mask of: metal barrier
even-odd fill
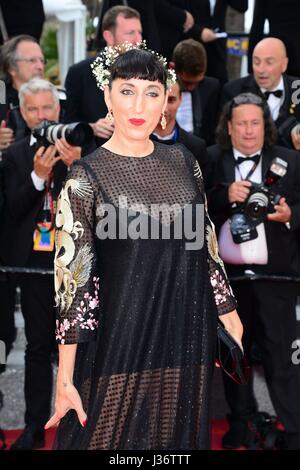
[[[1,266],[0,264],[0,273],[20,273],[33,274],[50,275],[54,276],[54,270],[49,270],[41,268],[31,268],[21,267]]]
[[[254,274],[245,273],[247,274],[236,276],[232,276],[228,275],[229,281],[241,281],[252,280],[250,281],[259,280],[266,280],[270,281],[271,280],[275,282],[287,281],[294,282],[300,282],[300,277],[295,277],[283,275],[282,276],[276,275]],[[49,270],[41,268],[32,268],[20,267],[2,266],[0,264],[0,272],[5,273],[13,273],[19,274],[17,273],[33,274],[50,275],[54,276],[54,270]]]

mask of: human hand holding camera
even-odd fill
[[[91,123],[89,123],[93,130],[95,136],[101,138],[105,139],[109,139],[113,133],[114,131],[114,123],[108,119],[106,118],[101,118],[96,121],[97,122]]]
[[[229,202],[231,203],[238,202],[242,203],[246,200],[249,194],[251,185],[251,182],[246,180],[242,180],[244,181],[237,181],[233,183],[229,186],[228,193]]]
[[[60,158],[64,163],[67,166],[71,166],[72,164],[75,160],[79,160],[81,157],[81,147],[79,146],[73,146],[68,143],[64,138],[63,138],[56,140],[55,145],[55,146],[59,154]]]
[[[270,213],[267,215],[267,219],[271,221],[285,223],[290,222],[291,216],[291,210],[284,197],[280,197],[279,204],[274,206],[275,211],[274,213]]]
[[[292,129],[291,134],[291,138],[293,145],[296,150],[300,150],[300,124],[298,124]]]
[[[0,129],[0,151],[3,150],[7,149],[13,142],[14,140],[14,134],[12,129],[8,127],[6,127],[6,123],[3,119],[1,122]]]
[[[45,146],[41,146],[37,151],[34,156],[33,163],[34,161],[34,171],[37,176],[42,179],[46,181],[50,175],[54,166],[62,157],[55,157],[57,151],[55,146],[51,145],[45,150]]]

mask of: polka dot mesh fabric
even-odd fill
[[[204,244],[198,250],[186,250],[185,239],[156,240],[148,239],[99,239],[97,228],[105,216],[105,211],[98,208],[108,203],[115,207],[140,209],[149,219],[157,217],[160,223],[173,226],[176,216],[187,207],[205,203],[201,172],[191,154],[181,145],[169,146],[156,143],[153,153],[141,158],[117,155],[102,147],[72,168],[68,180],[78,181],[69,183],[66,209],[61,203],[60,224],[73,241],[57,254],[58,273],[64,273],[58,294],[57,341],[63,344],[78,343],[74,382],[80,392],[88,418],[87,428],[82,429],[74,412],[69,412],[61,422],[55,444],[56,449],[204,449],[209,447],[209,406],[213,365],[217,314],[227,313],[235,308],[235,301],[219,258],[212,225],[208,216],[204,217]],[[161,211],[153,213],[152,204],[165,205]],[[63,217],[68,208],[72,208],[72,224],[69,217]],[[176,208],[170,216],[167,208],[176,204]]]

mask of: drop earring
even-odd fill
[[[163,111],[160,123],[162,129],[165,130],[166,128],[166,123],[167,125],[166,120],[166,118],[164,113]]]
[[[106,118],[109,122],[113,122],[114,118],[113,117],[112,111],[110,110],[109,110],[106,116]]]

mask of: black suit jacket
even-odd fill
[[[36,218],[42,206],[45,194],[45,192],[36,190],[32,182],[31,173],[33,169],[33,158],[36,151],[35,145],[29,147],[30,137],[26,137],[11,146],[4,156],[4,183],[5,205],[0,237],[0,258],[2,263],[6,265],[17,266],[26,266],[32,253],[33,235],[36,225]],[[55,200],[58,196],[67,173],[67,167],[60,161],[54,166],[54,187],[52,195]],[[45,253],[40,253],[41,259],[45,260]]]
[[[299,275],[300,271],[300,257],[299,244],[297,235],[300,225],[300,160],[297,152],[279,146],[275,146],[270,149],[264,151],[262,157],[262,174],[264,175],[270,166],[272,160],[276,157],[280,157],[288,163],[288,169],[286,174],[282,179],[280,185],[277,189],[279,194],[285,197],[292,211],[291,226],[290,231],[283,223],[273,222],[266,220],[265,225],[268,253],[268,264],[260,267],[261,271],[267,274],[286,275]],[[211,162],[210,185],[208,192],[208,206],[209,212],[216,225],[216,229],[218,234],[222,225],[231,215],[230,209],[231,205],[228,198],[228,188],[231,183],[235,181],[235,161],[232,151],[224,151],[217,145],[208,148],[208,154]]]
[[[199,84],[196,89],[192,91],[193,122],[194,128],[194,134],[204,139],[208,145],[212,145],[215,139],[214,137],[217,121],[217,117],[219,105],[220,91],[220,84],[218,80],[212,77],[205,77]]]
[[[183,39],[188,38],[199,40],[204,27],[209,28],[213,30],[217,28],[221,31],[225,31],[225,22],[227,7],[230,6],[240,12],[245,12],[248,7],[248,0],[216,0],[216,3],[213,16],[210,14],[210,0],[172,0],[166,1],[156,0],[157,8],[157,13],[159,31],[164,55],[169,59],[176,44]],[[207,75],[218,78],[222,82],[227,81],[226,55],[226,39],[218,39],[212,43],[204,44],[208,57],[208,64]],[[183,25],[185,21],[185,15],[184,10],[188,11],[194,16],[195,24],[185,35],[183,32]]]
[[[255,46],[264,36],[264,24],[266,19],[268,19],[270,31],[268,36],[280,38],[284,43],[287,49],[287,54],[289,58],[287,73],[291,75],[300,76],[300,57],[299,53],[300,33],[299,23],[300,13],[300,2],[297,0],[256,0],[249,40],[248,56],[249,72],[252,72],[252,54]]]
[[[300,121],[300,104],[294,105],[292,96],[296,89],[292,88],[293,82],[300,79],[284,74],[283,77],[284,82],[285,98],[280,110],[279,115],[275,123],[277,127],[279,135],[278,145],[279,144],[292,149],[293,145],[290,136],[291,129]],[[230,81],[224,87],[222,92],[221,103],[222,105],[236,96],[241,93],[248,92],[254,93],[264,98],[264,97],[256,83],[253,75],[248,76],[243,78]],[[298,97],[299,93],[295,96]]]
[[[10,38],[20,34],[28,34],[34,37],[39,41],[40,39],[45,18],[42,0],[0,0],[0,4],[2,8],[3,15],[7,31]],[[2,37],[0,32],[0,44],[2,41]]]
[[[84,121],[89,123],[105,117],[108,111],[104,100],[104,93],[98,88],[91,68],[94,58],[89,58],[71,66],[68,72],[65,83],[67,98],[66,104],[65,121],[67,122]],[[105,141],[101,139],[97,139],[97,145],[102,145]]]

